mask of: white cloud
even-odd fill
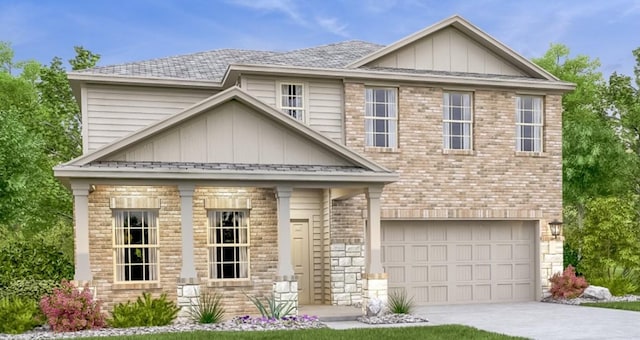
[[[340,22],[337,18],[333,17],[329,18],[317,17],[316,21],[319,26],[323,28],[327,31],[333,34],[344,37],[349,37],[349,34],[346,29],[348,25]]]
[[[255,10],[271,11],[283,13],[295,22],[303,26],[307,26],[308,22],[302,18],[303,17],[298,10],[296,5],[293,1],[289,0],[230,0],[229,2],[238,6],[239,6]]]

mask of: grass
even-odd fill
[[[519,337],[515,337],[489,332],[466,326],[458,325],[443,325],[439,326],[406,327],[384,328],[369,328],[342,330],[324,329],[291,330],[273,331],[255,331],[233,332],[213,331],[207,332],[203,331],[144,335],[88,338],[84,339],[102,340],[123,339],[140,340],[144,339],[165,340],[179,339],[183,340],[218,339],[246,339],[277,340],[281,339],[312,340],[319,340],[323,339],[332,340],[346,339],[350,340],[365,339],[440,339],[444,340],[455,339],[484,339],[488,340],[499,339],[526,339]]]
[[[627,302],[611,302],[589,303],[582,303],[581,306],[597,307],[602,308],[618,309],[622,310],[635,311],[640,311],[640,301],[631,301]]]

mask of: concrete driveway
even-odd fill
[[[430,325],[455,324],[466,325],[489,331],[535,339],[640,339],[640,312],[623,311],[603,308],[585,307],[547,303],[537,302],[527,302],[523,303],[493,304],[439,306],[417,307],[415,314],[428,317]]]

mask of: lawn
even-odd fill
[[[611,302],[589,303],[584,303],[580,305],[583,306],[596,307],[603,308],[618,309],[623,310],[636,311],[640,311],[640,301],[632,301],[630,302]]]
[[[139,340],[143,339],[166,340],[178,339],[182,340],[219,339],[258,339],[265,340],[294,339],[298,340],[313,339],[322,339],[333,340],[346,339],[351,340],[364,339],[368,340],[375,339],[469,339],[526,339],[519,337],[513,337],[485,331],[470,327],[458,325],[444,325],[440,326],[405,327],[385,328],[370,328],[343,330],[323,329],[292,330],[276,331],[260,331],[230,332],[214,331],[208,332],[200,331],[194,332],[172,333],[101,338],[84,338],[98,340],[126,339]]]

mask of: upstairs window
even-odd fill
[[[212,279],[247,279],[249,276],[249,227],[248,210],[233,211],[211,210],[208,213],[209,220],[208,235],[208,251],[209,277]]]
[[[472,98],[470,93],[451,92],[443,94],[443,149],[471,150],[472,146],[472,127],[473,123]]]
[[[116,282],[147,281],[158,281],[158,240],[157,211],[153,210],[114,210],[114,233],[115,275]]]
[[[365,146],[392,148],[397,148],[397,90],[394,88],[367,88],[365,91]]]
[[[516,151],[525,152],[542,152],[543,120],[543,101],[542,97],[536,96],[518,96],[516,99]]]
[[[296,84],[284,83],[280,85],[281,96],[280,94],[280,109],[286,114],[301,122],[305,122],[304,95],[304,86],[301,84]]]

